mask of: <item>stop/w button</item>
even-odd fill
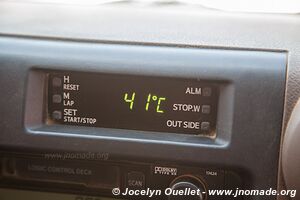
[[[144,173],[140,172],[138,172],[132,171],[134,172],[130,172],[127,174],[126,187],[129,189],[144,189],[145,187],[145,177]]]

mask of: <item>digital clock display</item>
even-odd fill
[[[81,126],[86,126],[121,129],[188,134],[203,135],[211,135],[215,132],[216,124],[218,97],[218,86],[208,81],[193,79],[189,79],[158,77],[153,77],[130,75],[104,74],[100,74],[76,72],[51,72],[48,76],[48,105],[47,124],[61,124]]]

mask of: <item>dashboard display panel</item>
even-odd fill
[[[154,77],[131,75],[103,74],[76,72],[52,72],[48,74],[48,101],[47,124],[59,124],[121,129],[158,132],[163,132],[200,135],[211,135],[215,132],[216,126],[218,99],[219,92],[218,85],[209,81],[194,79],[189,79],[162,77]]]

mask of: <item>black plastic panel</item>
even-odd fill
[[[111,192],[113,188],[119,188],[124,194],[127,188],[133,190],[145,190],[149,188],[152,190],[159,190],[164,191],[169,188],[173,181],[186,175],[195,177],[203,182],[205,191],[216,189],[223,189],[225,182],[235,183],[239,188],[241,187],[239,179],[235,179],[233,172],[210,168],[205,168],[186,166],[172,165],[168,165],[161,163],[112,162],[97,160],[77,160],[49,159],[51,155],[52,157],[56,154],[48,154],[48,159],[36,157],[22,157],[21,155],[6,157],[1,160],[3,163],[3,176],[0,177],[0,187],[13,187],[18,188],[29,189],[44,191],[55,191],[79,194],[104,196],[113,197],[117,197],[121,199],[145,199],[150,195],[132,196],[123,195],[114,196]],[[163,192],[160,194],[153,195],[151,199],[160,200],[169,199]],[[220,195],[211,195],[206,199],[213,200],[220,200],[224,198]],[[230,186],[230,189],[236,189]],[[240,198],[235,199],[240,200]]]
[[[159,77],[135,76],[112,74],[102,74],[64,71],[46,72],[48,78],[44,84],[48,84],[47,97],[47,124],[59,124],[108,128],[160,132],[200,135],[204,136],[215,137],[216,131],[215,132],[217,114],[218,98],[218,84],[197,79],[178,79]]]

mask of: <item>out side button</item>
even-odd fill
[[[144,189],[145,187],[145,177],[144,173],[140,172],[132,171],[127,174],[126,187],[130,189]]]
[[[210,123],[208,122],[202,122],[201,125],[201,131],[209,131],[210,129]]]

